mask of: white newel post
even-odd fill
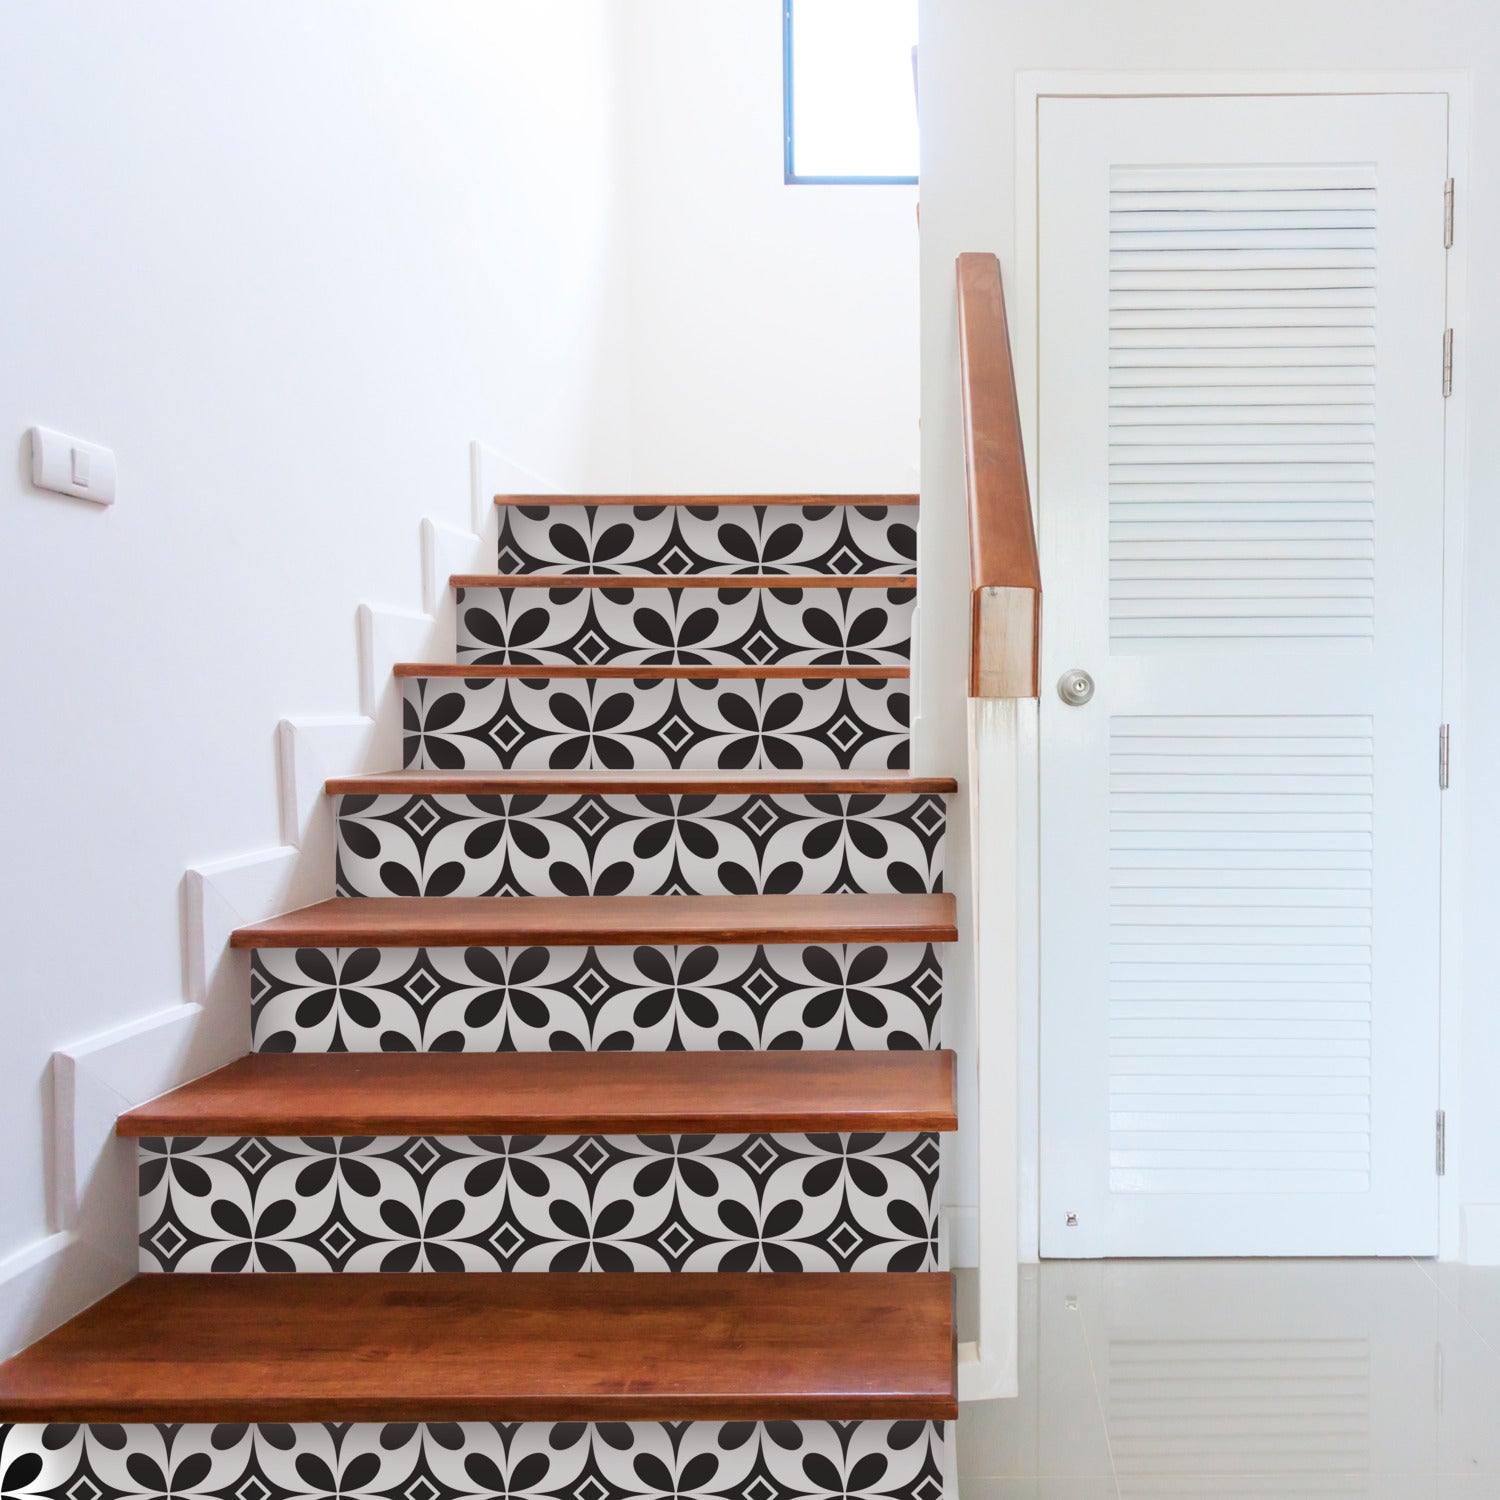
[[[1015,1396],[1018,1391],[1018,1202],[1017,1023],[1021,976],[1019,966],[1024,856],[1020,819],[1024,798],[1023,779],[1035,765],[1038,702],[1030,697],[969,699],[969,787],[975,999],[976,1132],[979,1180],[978,1225],[978,1338],[959,1347],[959,1392],[961,1401]]]

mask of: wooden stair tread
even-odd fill
[[[954,794],[958,783],[951,777],[836,771],[774,771],[618,770],[452,771],[406,770],[332,778],[324,784],[329,795],[362,794],[444,795],[577,794],[826,795],[853,794],[877,795]]]
[[[953,1419],[957,1414],[951,1277],[944,1273],[414,1274],[178,1275],[140,1275],[0,1367],[0,1422],[222,1422],[719,1420],[900,1418]]]
[[[496,494],[493,501],[498,506],[550,507],[574,505],[610,505],[655,508],[668,506],[707,508],[738,505],[819,507],[834,506],[885,507],[918,505],[918,494],[863,495],[859,494],[666,495],[569,495],[547,494],[538,495]]]
[[[402,662],[394,665],[393,672],[397,678],[516,678],[534,680],[546,678],[606,678],[640,680],[673,678],[714,680],[732,678],[775,679],[907,679],[911,673],[908,666],[805,666],[796,664],[763,666],[740,664],[700,665],[561,664],[501,665]]]
[[[592,945],[825,943],[832,942],[943,943],[956,940],[956,905],[952,893],[555,897],[337,897],[235,930],[230,945],[239,948],[359,947],[578,946]]]
[[[634,589],[675,588],[731,590],[762,589],[796,590],[826,588],[857,588],[915,590],[917,579],[910,575],[718,575],[708,574],[674,575],[451,574],[450,585],[459,588]]]
[[[953,1053],[946,1051],[856,1052],[585,1052],[251,1054],[127,1112],[116,1123],[120,1136],[369,1136],[616,1135],[950,1131],[956,1129]]]

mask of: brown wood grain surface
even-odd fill
[[[687,770],[491,771],[487,770],[451,771],[410,770],[332,778],[324,784],[328,794],[477,795],[535,794],[665,795],[828,795],[859,794],[885,796],[916,794],[953,794],[958,788],[954,777],[832,771],[765,771],[731,772]]]
[[[947,1273],[707,1273],[178,1275],[140,1275],[0,1366],[0,1422],[219,1422],[727,1420],[901,1418],[951,1419],[957,1416],[951,1278]]]
[[[858,1051],[251,1054],[119,1116],[116,1132],[122,1136],[524,1135],[950,1131],[956,1129],[953,1053],[946,1051],[856,1052]]]
[[[972,606],[970,696],[1035,696],[1041,580],[999,262],[993,254],[965,253],[957,259],[960,365],[969,520]],[[985,624],[983,595],[992,589],[1029,591],[1031,626],[1026,642],[1003,638],[1004,624]],[[991,621],[1014,621],[1016,611],[1003,607],[992,613]]]
[[[453,587],[472,588],[492,587],[566,589],[592,588],[624,590],[662,588],[741,590],[756,588],[787,590],[839,588],[914,590],[918,584],[914,576],[858,575],[690,575],[565,575],[528,574],[518,575],[456,574],[449,577]]]
[[[908,666],[832,666],[670,665],[666,666],[551,664],[517,666],[444,663],[397,663],[392,670],[397,678],[457,678],[475,680],[487,678],[546,679],[622,679],[642,681],[664,679],[792,679],[815,680],[849,679],[892,680],[909,678]]]
[[[956,903],[952,893],[563,897],[337,897],[234,930],[230,945],[237,948],[638,945],[654,943],[949,942],[956,940]]]

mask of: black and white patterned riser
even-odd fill
[[[544,769],[905,770],[909,767],[909,688],[906,678],[509,678],[407,677],[404,681],[404,764],[408,769],[540,770]]]
[[[936,949],[929,945],[832,945],[378,949],[262,949],[251,953],[252,1046],[265,1052],[869,1050],[928,1049],[938,1046],[942,972]]]
[[[0,1490],[8,1500],[324,1500],[342,1495],[375,1500],[706,1500],[943,1500],[945,1424],[920,1421],[803,1422],[580,1423],[24,1425],[0,1428]]]
[[[470,587],[457,589],[458,662],[490,664],[769,665],[904,665],[909,659],[915,591],[912,587],[666,587],[654,585],[634,588]]]
[[[337,801],[337,890],[347,896],[605,895],[888,892],[941,891],[946,802],[934,794],[750,795],[343,795]]]
[[[937,1270],[938,1138],[932,1134],[755,1134],[751,1135],[141,1139],[139,1146],[140,1268],[149,1272],[909,1272]]]
[[[499,573],[593,573],[619,575],[762,574],[911,575],[916,572],[916,508],[912,506],[800,506],[786,505],[642,506],[571,504],[501,507],[497,564]]]

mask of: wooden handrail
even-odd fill
[[[970,544],[971,610],[970,696],[976,698],[1037,698],[1041,581],[999,263],[992,253],[963,253],[957,259],[958,317]]]

